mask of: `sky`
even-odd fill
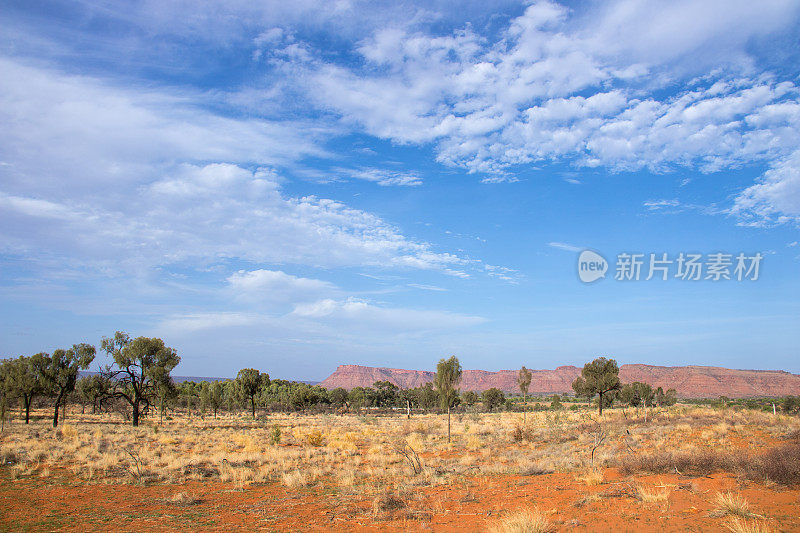
[[[720,366],[800,372],[800,7],[796,0],[551,1],[207,1],[4,0],[0,16],[0,357],[25,355],[112,336],[115,331],[163,338],[182,358],[177,375],[231,377],[242,367],[255,367],[277,378],[321,380],[343,363],[432,370],[440,358],[456,354],[465,368],[492,370],[580,365],[602,354],[623,363]],[[607,261],[604,278],[581,282],[578,257],[590,249]],[[700,255],[701,279],[681,279],[678,258]],[[641,254],[641,277],[616,280],[627,255]],[[729,279],[707,279],[715,253]],[[668,270],[648,278],[653,253]],[[736,273],[740,253],[747,268]]]

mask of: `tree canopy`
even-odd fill
[[[450,410],[459,399],[459,392],[456,386],[460,383],[463,371],[459,361],[454,355],[447,359],[441,359],[437,365],[437,369],[434,383],[438,394],[441,407],[447,410],[448,422],[448,442],[450,442]]]
[[[579,377],[573,382],[572,387],[576,394],[581,397],[591,398],[599,394],[599,414],[602,415],[604,397],[607,393],[621,389],[619,374],[619,369],[617,363],[614,359],[607,359],[604,357],[599,357],[593,361],[585,364]]]
[[[133,411],[132,421],[134,426],[138,426],[141,412],[147,411],[158,396],[159,388],[163,388],[171,381],[170,372],[180,363],[180,358],[174,349],[166,346],[161,338],[138,337],[132,340],[126,333],[118,331],[113,338],[102,338],[101,347],[113,360],[113,364],[106,368],[103,373],[112,385],[111,394],[128,402]]]

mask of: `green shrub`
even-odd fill
[[[271,444],[276,445],[280,444],[281,438],[281,431],[280,427],[276,424],[274,424],[271,429],[269,434],[270,442]]]

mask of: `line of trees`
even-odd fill
[[[21,400],[25,413],[24,417],[26,425],[30,420],[30,410],[36,397],[45,397],[52,400],[53,412],[53,427],[57,427],[59,420],[59,412],[65,405],[66,399],[75,389],[79,370],[88,368],[95,356],[95,347],[87,344],[77,344],[69,349],[57,349],[51,354],[42,352],[29,357],[23,356],[17,358],[0,361],[0,399],[3,422],[10,402],[16,399]]]
[[[25,424],[29,422],[31,409],[36,402],[52,406],[54,428],[59,425],[59,414],[68,402],[81,404],[83,411],[90,405],[92,413],[116,411],[139,426],[141,418],[157,411],[161,420],[173,409],[184,409],[189,416],[211,414],[216,418],[220,409],[230,412],[247,411],[254,419],[260,409],[266,412],[308,410],[350,412],[366,409],[404,409],[439,410],[447,413],[449,439],[451,410],[458,407],[473,408],[479,401],[485,411],[519,408],[497,387],[478,393],[458,390],[463,371],[456,356],[439,360],[434,381],[415,388],[401,389],[389,381],[379,381],[368,387],[327,389],[301,382],[273,379],[268,374],[252,368],[241,369],[235,379],[175,383],[170,374],[181,361],[176,351],[157,338],[140,337],[133,339],[124,332],[116,332],[113,337],[102,339],[100,347],[112,362],[95,374],[80,378],[80,370],[86,370],[95,359],[96,348],[88,344],[75,344],[71,348],[0,361],[0,416],[4,425],[9,408],[16,403],[24,413]],[[614,404],[644,410],[646,419],[648,407],[673,405],[677,400],[676,391],[640,382],[621,384],[616,360],[600,357],[583,366],[581,375],[571,384],[577,397],[591,400],[596,397],[599,413]],[[522,396],[523,419],[527,410],[527,402],[532,373],[523,366],[517,374],[517,384]],[[777,402],[785,413],[800,413],[800,397],[787,397],[783,402]],[[560,397],[555,396],[549,409],[562,408]],[[548,409],[537,403],[533,410]]]
[[[641,407],[645,408],[645,420],[647,415],[647,408],[655,405],[662,406],[674,405],[677,401],[677,394],[675,389],[669,389],[665,392],[661,387],[654,388],[649,384],[638,381],[623,385],[620,380],[618,363],[613,359],[601,357],[585,364],[579,377],[571,385],[577,396],[589,399],[597,397],[599,415],[602,415],[603,408],[612,406],[616,399],[622,406]]]
[[[113,338],[102,338],[101,349],[110,356],[112,363],[101,369],[97,375],[79,379],[79,371],[88,369],[96,355],[96,348],[92,345],[84,343],[74,345],[68,349],[57,349],[52,354],[42,353],[0,361],[0,411],[4,425],[7,409],[12,401],[20,401],[25,411],[25,424],[30,422],[30,411],[35,399],[40,398],[51,403],[53,410],[53,428],[59,425],[59,414],[71,397],[77,396],[90,402],[95,412],[102,408],[103,403],[114,403],[116,399],[129,404],[133,426],[138,426],[141,414],[148,412],[153,404],[169,390],[175,388],[170,373],[180,361],[174,349],[167,347],[161,339],[141,337],[133,339],[123,332],[116,332]]]

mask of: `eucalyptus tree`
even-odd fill
[[[29,425],[31,406],[35,397],[42,395],[47,391],[42,379],[39,370],[45,363],[43,358],[48,354],[40,353],[32,356],[22,356],[4,361],[2,369],[4,376],[4,388],[8,398],[21,398],[25,414],[25,423]]]
[[[599,394],[599,415],[602,415],[604,403],[604,395],[611,393],[620,389],[621,385],[619,377],[619,369],[616,361],[612,359],[607,359],[604,357],[599,357],[593,361],[585,364],[579,377],[573,382],[572,387],[576,394],[581,397],[591,398]]]
[[[527,396],[532,378],[532,372],[524,366],[518,371],[517,380],[517,384],[520,390],[523,394],[523,423],[524,425],[526,420],[527,402]]]
[[[109,388],[108,382],[100,375],[94,374],[83,378],[79,378],[76,384],[76,390],[84,402],[88,403],[92,405],[92,414],[98,412],[101,406],[102,398],[107,395]]]
[[[441,359],[437,365],[436,375],[434,381],[436,390],[438,394],[441,408],[447,410],[448,432],[448,442],[451,442],[451,408],[459,399],[459,392],[457,387],[461,380],[463,371],[459,361],[454,355],[447,359]]]
[[[110,395],[125,400],[132,408],[132,426],[138,426],[141,413],[147,411],[158,396],[159,388],[164,389],[171,380],[170,373],[181,361],[174,348],[166,347],[162,339],[142,337],[132,339],[126,333],[117,331],[113,338],[103,338],[101,348],[112,358],[113,363],[104,370],[103,374],[111,383]]]
[[[252,417],[255,418],[255,408],[256,398],[263,386],[268,386],[270,382],[269,374],[259,372],[258,370],[250,368],[240,370],[234,382],[237,396],[240,401],[249,403],[251,408]]]
[[[59,349],[55,350],[52,355],[44,354],[33,363],[39,375],[45,390],[55,397],[53,420],[53,427],[57,427],[59,420],[59,411],[67,395],[75,390],[79,370],[88,368],[95,358],[96,352],[95,346],[84,343],[74,345],[69,350]]]

